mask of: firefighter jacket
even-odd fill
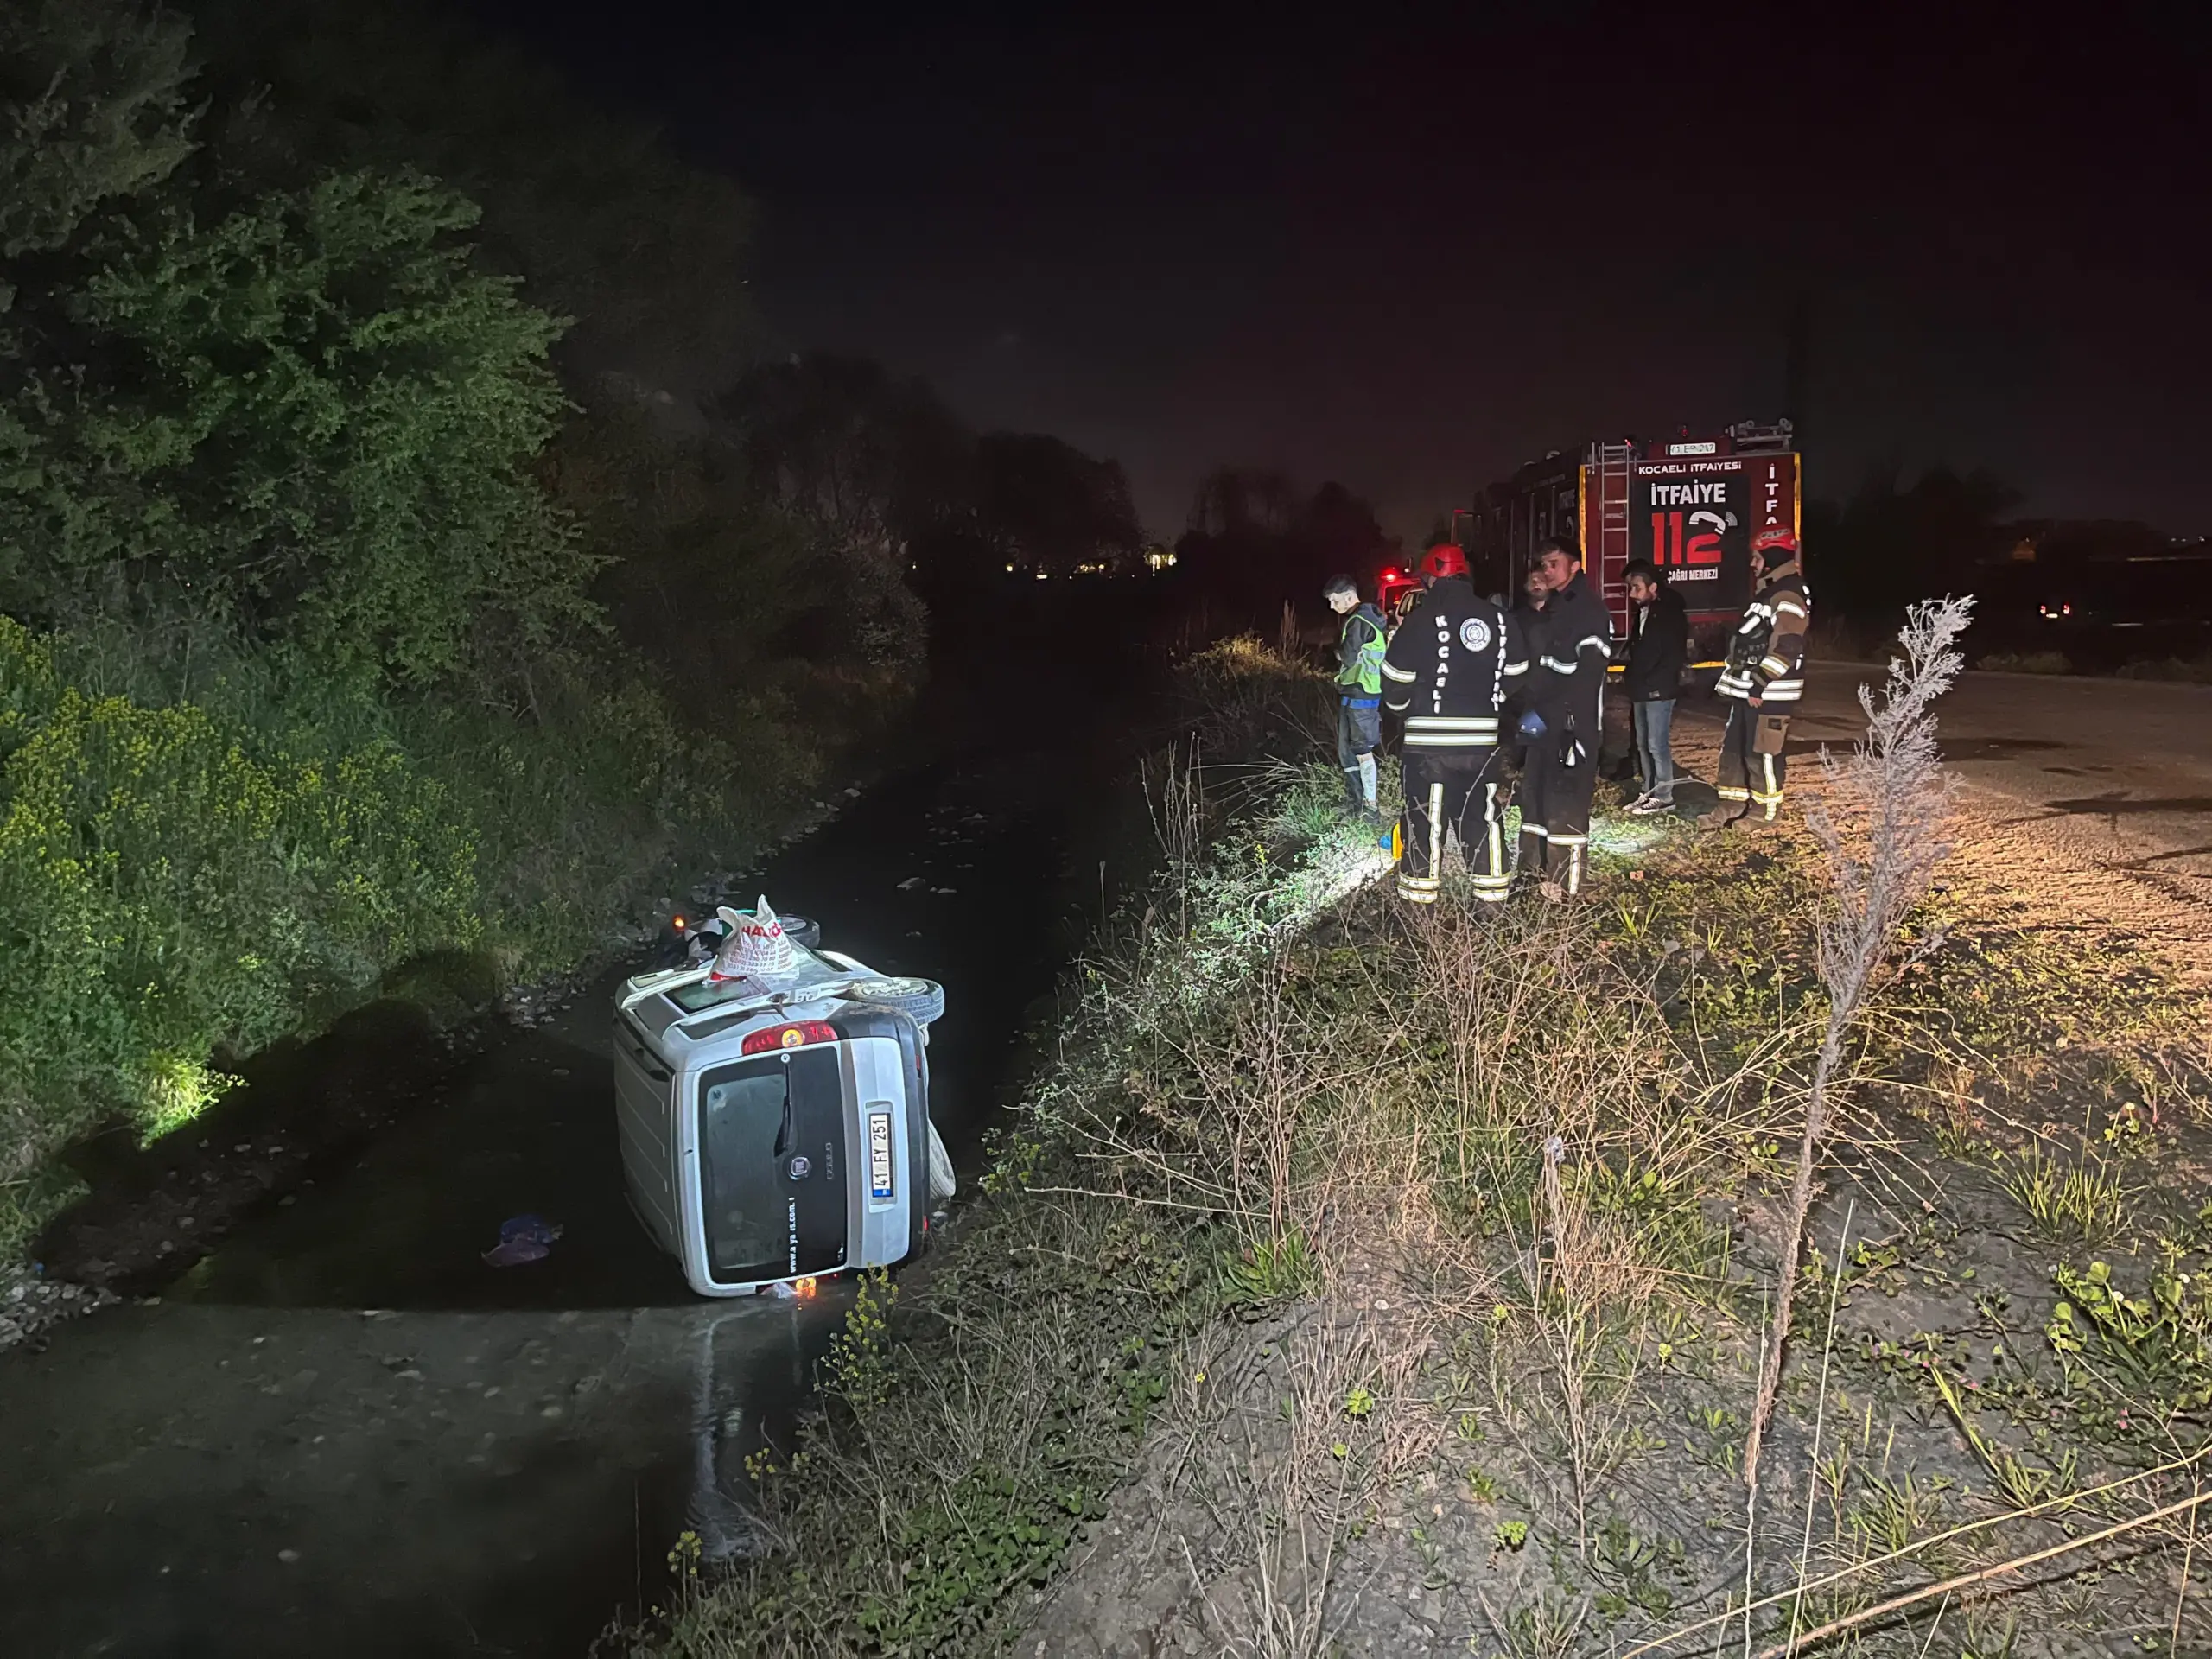
[[[1491,747],[1499,741],[1499,708],[1530,668],[1517,623],[1494,602],[1477,594],[1468,580],[1454,577],[1435,581],[1421,607],[1404,620],[1391,640],[1382,668],[1384,707],[1405,716],[1403,744],[1407,750]]]
[[[1802,693],[1810,597],[1796,560],[1767,569],[1728,646],[1725,666],[1714,689],[1720,696],[1741,700],[1758,696],[1763,705],[1796,705]]]
[[[1370,706],[1380,697],[1381,671],[1389,634],[1381,611],[1371,603],[1362,603],[1344,616],[1340,635],[1337,686],[1342,698]]]
[[[1594,746],[1607,664],[1611,654],[1611,614],[1585,575],[1579,573],[1567,587],[1550,593],[1544,609],[1545,644],[1532,669],[1529,703],[1554,731],[1570,723]]]

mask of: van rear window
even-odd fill
[[[837,1050],[826,1046],[767,1055],[711,1071],[702,1080],[699,1097],[700,1192],[709,1272],[718,1281],[736,1282],[833,1269],[842,1262],[846,1247],[844,1090]]]

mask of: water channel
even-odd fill
[[[626,1213],[613,1137],[607,1032],[613,973],[540,1027],[503,1032],[359,1153],[251,1221],[160,1294],[61,1326],[41,1351],[0,1359],[0,1586],[11,1655],[581,1654],[613,1617],[656,1596],[670,1541],[685,1523],[742,1531],[726,1488],[762,1426],[801,1409],[843,1298],[834,1290],[813,1302],[701,1303]],[[972,620],[950,643],[897,764],[841,816],[770,861],[746,887],[823,922],[826,941],[885,970],[943,980],[950,1005],[933,1041],[933,1114],[966,1173],[995,1103],[1020,1071],[1020,1034],[1100,904],[1099,859],[1122,856],[1132,805],[1127,780],[1155,678],[1135,646],[1140,615],[1058,601]],[[502,1271],[480,1262],[505,1217],[530,1211],[566,1230],[548,1260]],[[376,1071],[396,1058],[362,1036],[322,1046],[321,1064]]]

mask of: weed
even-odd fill
[[[1960,1385],[1952,1382],[1940,1360],[1929,1365],[1929,1373],[1947,1410],[1966,1437],[1973,1451],[1992,1474],[2002,1496],[2015,1508],[2031,1508],[2073,1489],[2077,1456],[2070,1447],[2062,1455],[2056,1467],[2046,1468],[2031,1464],[1986,1436],[1961,1396]]]
[[[1320,1287],[1319,1267],[1303,1233],[1294,1227],[1274,1237],[1248,1247],[1223,1263],[1220,1278],[1223,1300],[1228,1305],[1262,1308],[1277,1302],[1314,1294]]]
[[[2128,1192],[2118,1171],[2097,1158],[2077,1163],[2063,1163],[2034,1147],[2000,1164],[1999,1179],[2005,1192],[2048,1236],[2098,1243],[2116,1236],[2124,1227]]]
[[[1674,1605],[1676,1592],[1667,1587],[1666,1580],[1688,1583],[1687,1553],[1680,1540],[1669,1537],[1647,1538],[1636,1534],[1619,1516],[1611,1517],[1592,1535],[1592,1565],[1611,1587],[1597,1595],[1592,1606],[1606,1618],[1619,1618],[1634,1608],[1656,1617],[1666,1614]]]
[[[2121,1430],[2131,1427],[2130,1406],[2156,1422],[2212,1403],[2212,1280],[2180,1272],[2171,1255],[2151,1274],[2145,1295],[2130,1295],[2118,1285],[2107,1263],[2095,1261],[2085,1270],[2060,1266],[2055,1278],[2066,1300],[2056,1304],[2045,1336],[2073,1379],[2102,1402],[2105,1419]]]
[[[898,1294],[885,1270],[878,1268],[858,1278],[854,1300],[845,1315],[841,1331],[832,1336],[823,1365],[826,1389],[864,1420],[880,1408],[889,1398],[893,1382],[887,1346],[887,1317]]]
[[[1510,1659],[1562,1659],[1573,1651],[1588,1610],[1559,1595],[1548,1593],[1514,1611],[1502,1625],[1484,1601],[1484,1605],[1494,1630]]]
[[[1940,1514],[1950,1482],[1941,1476],[1924,1481],[1908,1472],[1894,1480],[1873,1474],[1865,1479],[1862,1498],[1848,1510],[1845,1517],[1846,1528],[1866,1545],[1880,1552],[1894,1553],[1904,1549],[1918,1535],[1929,1530]]]

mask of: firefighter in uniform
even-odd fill
[[[1810,596],[1800,571],[1798,538],[1789,529],[1776,527],[1759,531],[1751,548],[1756,588],[1730,643],[1716,691],[1729,702],[1716,783],[1720,804],[1700,822],[1707,828],[1774,823],[1783,796],[1786,766],[1783,750],[1789,719],[1802,695]]]
[[[1499,709],[1529,664],[1518,627],[1495,602],[1475,593],[1461,549],[1444,543],[1430,550],[1418,567],[1427,596],[1395,631],[1383,663],[1384,706],[1405,719],[1401,755],[1404,815],[1398,893],[1411,903],[1433,904],[1438,897],[1446,837],[1456,833],[1479,901],[1498,903],[1506,898],[1510,873],[1505,860],[1497,750]]]
[[[1547,899],[1578,894],[1584,877],[1602,728],[1602,698],[1611,638],[1611,614],[1583,571],[1580,550],[1571,540],[1554,537],[1543,542],[1538,566],[1549,590],[1544,610],[1544,645],[1531,670],[1528,705],[1543,728],[1528,742],[1521,788],[1520,869],[1539,875]]]
[[[1323,588],[1325,601],[1342,619],[1336,686],[1339,696],[1338,753],[1345,784],[1347,812],[1375,821],[1378,818],[1376,753],[1381,739],[1381,670],[1389,636],[1385,619],[1376,605],[1361,603],[1354,580],[1347,575],[1332,577]]]

